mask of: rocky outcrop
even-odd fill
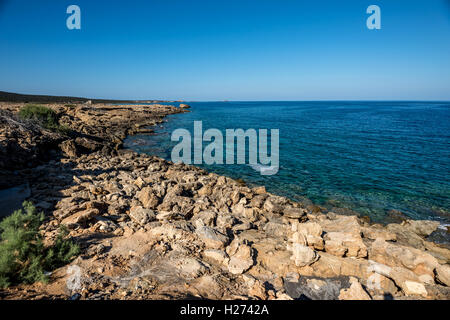
[[[147,127],[162,122],[164,117],[169,114],[187,112],[187,110],[168,105],[117,105],[99,104],[95,105],[87,104],[46,104],[45,106],[54,110],[58,116],[60,126],[65,130],[49,130],[32,121],[21,120],[17,115],[24,104],[20,103],[6,103],[0,103],[0,189],[22,184],[28,178],[14,172],[24,168],[33,168],[52,159],[56,159],[61,156],[74,157],[84,154],[99,151],[110,153],[120,148],[123,140],[127,135],[142,132],[148,133]]]

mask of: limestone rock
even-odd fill
[[[291,219],[298,219],[306,215],[307,211],[304,209],[303,208],[287,207],[288,208],[284,208],[283,213],[284,216]]]
[[[362,229],[363,237],[368,239],[375,240],[378,238],[380,238],[386,241],[396,241],[397,237],[395,233],[391,232],[390,232],[384,228],[380,227],[381,228],[367,227],[363,227]]]
[[[298,231],[306,235],[321,237],[321,236],[323,232],[322,228],[318,223],[314,222],[308,222],[304,223],[297,223],[296,226],[296,231]]]
[[[267,198],[264,204],[264,209],[269,212],[273,213],[277,213],[280,214],[283,210],[283,206],[279,198],[277,197],[272,196],[268,198]]]
[[[245,241],[240,241],[237,237],[227,248],[227,252],[230,257],[228,264],[228,270],[233,274],[241,274],[251,268],[254,264],[254,251],[249,244]]]
[[[295,263],[295,265],[301,267],[309,265],[315,262],[319,257],[314,250],[306,246],[299,243],[293,243],[292,245],[292,249],[291,249],[293,254],[291,258]]]
[[[319,221],[318,222],[322,227],[325,232],[343,232],[348,233],[361,234],[361,227],[358,220],[357,216],[337,216],[333,219],[327,219]]]
[[[216,220],[217,216],[217,213],[212,211],[204,211],[197,213],[193,219],[200,219],[204,225],[211,227],[214,227],[215,225]]]
[[[138,177],[134,182],[135,185],[139,187],[138,188],[142,189],[145,185],[146,184],[144,180],[140,177]]]
[[[204,264],[197,260],[197,259],[190,257],[182,257],[174,262],[174,263],[177,268],[181,273],[183,275],[189,278],[195,278],[201,275],[207,271],[207,269]]]
[[[192,295],[200,296],[207,299],[213,299],[217,300],[222,298],[224,289],[222,285],[217,281],[217,277],[209,275],[204,275],[192,282],[189,289]]]
[[[325,251],[329,252],[338,256],[342,256],[345,255],[349,257],[353,257],[362,258],[367,256],[367,249],[361,238],[358,234],[342,232],[329,232],[324,236],[325,242]]]
[[[386,265],[393,267],[395,266],[404,267],[414,272],[415,274],[419,275],[427,274],[434,277],[434,269],[440,265],[433,256],[423,251],[413,248],[389,243],[381,239],[375,240],[369,250],[369,259],[373,260]]]
[[[154,194],[152,188],[150,187],[143,187],[136,195],[139,200],[143,205],[144,208],[154,209],[158,206],[159,202],[160,202],[158,197]]]
[[[403,285],[402,289],[406,295],[420,295],[425,296],[427,295],[427,291],[425,287],[422,283],[413,281],[405,281],[404,285]]]
[[[211,260],[219,264],[223,264],[226,259],[227,259],[227,254],[222,250],[212,249],[208,249],[203,251],[203,255],[205,259]]]
[[[349,287],[349,282],[348,277],[338,276],[340,277],[326,277],[328,278],[318,277],[302,276],[299,278],[295,278],[287,277],[285,280],[285,288],[288,295],[295,299],[304,298],[314,300],[337,300],[342,289]]]
[[[370,265],[368,269],[393,280],[398,287],[407,295],[426,295],[426,289],[421,280],[414,272],[403,267],[398,266],[392,267],[383,264],[370,261]],[[378,285],[370,278],[368,280],[373,281],[367,285],[373,287]]]
[[[130,209],[130,218],[137,223],[141,225],[143,225],[156,219],[156,214],[153,210],[144,208],[141,206],[135,206]]]
[[[215,249],[219,249],[224,247],[227,243],[228,242],[228,238],[226,235],[222,234],[214,229],[210,227],[199,224],[197,224],[196,233],[199,237],[204,243],[207,248]]]
[[[265,186],[258,186],[260,187],[256,187],[252,189],[253,192],[258,195],[261,195],[266,193],[266,189]]]
[[[419,236],[426,237],[428,236],[438,228],[440,224],[438,221],[422,220],[407,220],[404,224],[405,228],[406,227],[413,232],[419,235]]]
[[[448,265],[440,265],[436,267],[436,278],[438,281],[439,282],[445,285],[450,287],[450,266]]]
[[[246,280],[245,279],[248,289],[248,295],[255,298],[265,300],[263,299],[267,299],[267,296],[266,289],[263,283],[260,281],[251,277],[244,275],[243,276]]]
[[[357,279],[353,278],[350,278],[350,282],[351,284],[350,288],[341,290],[339,296],[339,300],[371,300],[371,298],[369,294],[364,290],[362,286]]]
[[[313,263],[318,260],[319,256],[317,255],[315,251],[307,246],[307,237],[304,233],[308,231],[306,227],[300,228],[300,224],[297,223],[292,225],[292,230],[294,231],[290,240],[292,243],[291,245],[287,244],[287,249],[292,252],[291,260],[293,260],[296,266],[301,267],[307,266]]]
[[[79,152],[75,143],[73,140],[66,140],[59,145],[62,151],[69,157],[77,157],[79,156]]]
[[[289,227],[285,224],[278,223],[274,222],[269,222],[267,223],[266,223],[263,229],[267,235],[271,236],[272,237],[283,238],[287,236],[289,232]]]
[[[321,236],[323,232],[322,227],[318,223],[314,222],[298,223],[292,225],[293,231],[297,231],[303,235],[304,235],[307,245],[313,247],[318,250],[324,250],[324,242]]]
[[[405,225],[392,223],[393,224],[388,224],[386,227],[387,231],[388,231],[395,234],[396,236],[396,242],[399,244],[411,246],[415,248],[422,249],[424,249],[424,239],[416,233],[414,232],[409,228],[405,227]]]
[[[83,223],[91,219],[100,213],[98,209],[90,209],[82,211],[81,211],[74,214],[64,219],[60,222],[70,228],[72,228],[78,224]]]

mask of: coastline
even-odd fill
[[[184,298],[190,295],[214,299],[291,299],[304,294],[323,298],[337,282],[339,290],[329,296],[335,298],[364,298],[381,299],[387,293],[398,299],[450,299],[450,251],[425,239],[439,226],[436,222],[408,220],[381,226],[355,216],[339,215],[316,206],[306,207],[299,203],[266,192],[264,187],[250,188],[235,180],[186,165],[176,165],[168,161],[122,149],[122,143],[126,136],[141,132],[150,133],[145,127],[161,123],[166,115],[186,111],[175,107],[160,105],[71,105],[51,104],[51,108],[62,114],[61,122],[75,132],[69,139],[40,129],[25,127],[15,142],[9,137],[18,127],[10,126],[1,137],[8,139],[6,149],[11,150],[13,142],[19,144],[17,159],[32,156],[41,161],[37,167],[21,169],[21,162],[9,156],[3,162],[1,174],[11,180],[12,173],[4,169],[15,162],[14,179],[29,182],[32,201],[49,216],[43,230],[46,241],[53,241],[60,223],[71,228],[71,234],[82,247],[82,255],[69,265],[80,265],[84,275],[83,288],[79,289],[82,298],[130,299],[137,298],[157,299]],[[55,271],[48,285],[17,286],[0,292],[1,298],[66,298],[72,294],[65,286],[68,275],[66,266]],[[1,109],[14,113],[23,104],[1,103]],[[33,145],[21,143],[39,134],[42,139]],[[48,163],[41,155],[51,149],[52,157]],[[376,278],[380,286],[372,288],[369,284]]]

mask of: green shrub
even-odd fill
[[[29,119],[34,120],[38,122],[46,128],[53,128],[59,126],[57,113],[53,110],[45,106],[28,104],[21,108],[19,112],[19,117],[22,119]]]
[[[61,229],[54,244],[48,247],[44,246],[39,228],[44,219],[43,213],[38,213],[36,209],[31,202],[24,201],[22,209],[17,210],[9,216],[3,219],[0,223],[0,288],[5,288],[12,284],[23,283],[32,283],[38,281],[47,282],[47,277],[44,271],[50,271],[70,262],[80,251],[79,246],[75,244],[69,239],[67,239],[67,229]]]
[[[60,267],[70,262],[73,258],[79,254],[80,250],[79,246],[75,244],[71,241],[67,239],[69,233],[66,226],[62,225],[61,226],[55,242],[52,246],[47,249],[45,260],[45,266],[47,270],[52,270]]]
[[[43,127],[50,130],[59,132],[65,134],[66,134],[70,131],[67,127],[59,125],[59,117],[57,113],[53,109],[40,105],[27,104],[19,110],[19,117],[24,120],[31,120],[39,123]]]

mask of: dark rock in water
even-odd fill
[[[405,214],[400,211],[392,209],[392,210],[387,211],[387,215],[385,219],[385,222],[386,224],[391,223],[401,223],[404,221],[408,220],[408,218]]]
[[[300,278],[297,282],[285,282],[285,289],[288,295],[294,299],[307,300],[338,300],[340,290],[346,288],[350,287],[349,277],[320,278],[316,277],[305,277]]]
[[[450,249],[450,237],[449,228],[448,226],[444,226],[439,228],[427,237],[427,240],[438,244],[445,248]]]

